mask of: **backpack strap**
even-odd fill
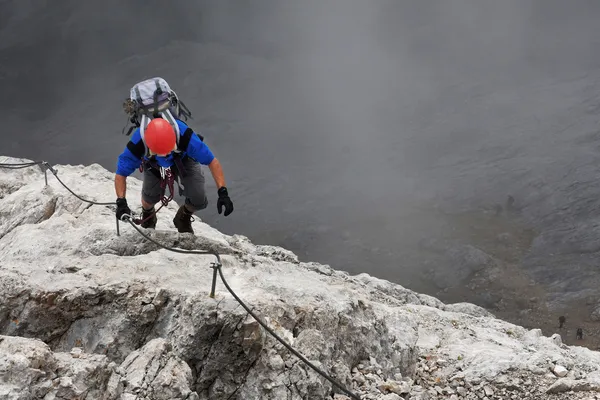
[[[176,120],[173,116],[169,109],[168,109],[160,113],[162,117],[162,118],[168,121],[169,123],[173,128],[176,134],[176,142],[178,145],[181,136],[179,126]]]
[[[139,105],[143,105],[143,103],[140,92],[139,87],[136,86],[135,88],[136,100]]]
[[[139,128],[140,130],[141,141],[139,142],[143,143],[145,151],[144,150],[144,154],[148,155],[149,151],[146,146],[145,139],[145,129],[149,123],[149,119],[146,115],[142,115]]]
[[[160,113],[159,117],[163,118],[163,119],[167,120],[172,127],[175,132],[176,136],[176,141],[179,149],[179,144],[181,133],[180,135],[180,130],[176,120],[168,109],[161,112]],[[143,143],[145,150],[144,154],[148,154],[149,152],[145,143],[145,130],[151,120],[149,117],[143,114],[141,118],[140,125],[140,130],[141,142]],[[179,151],[178,149],[175,151]]]
[[[174,113],[178,119],[182,119],[186,121],[191,117],[191,113],[189,109],[184,102],[180,100],[177,94],[173,89],[170,93],[170,98],[172,106],[171,109]]]
[[[186,150],[193,134],[194,133],[192,129],[188,127],[183,134],[178,144],[178,150],[182,152]]]
[[[133,144],[130,140],[127,144],[127,148],[131,151],[132,154],[138,158],[142,158],[146,153],[146,147],[144,142],[142,141],[138,142],[137,144]]]
[[[163,95],[163,91],[160,85],[159,80],[157,77],[154,81],[156,86],[156,88],[153,95],[154,107],[154,111],[153,115],[156,119],[158,117],[160,113],[159,108],[159,102],[158,98],[162,93]]]

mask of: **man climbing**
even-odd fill
[[[150,119],[142,131],[139,126],[134,132],[124,151],[119,155],[115,177],[115,187],[117,198],[117,218],[122,219],[124,215],[132,215],[126,199],[126,178],[143,165],[142,208],[142,228],[155,228],[157,220],[154,205],[160,201],[163,190],[160,183],[171,174],[181,180],[185,201],[176,214],[173,222],[179,232],[193,233],[191,218],[194,212],[206,208],[208,203],[205,191],[205,181],[201,165],[208,166],[218,189],[217,209],[220,215],[225,207],[224,215],[227,216],[233,212],[233,203],[229,197],[221,165],[210,149],[192,129],[179,119],[173,119],[179,132],[174,130],[172,123],[161,117]]]

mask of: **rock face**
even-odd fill
[[[124,222],[117,237],[113,207],[91,206],[72,195],[50,174],[47,187],[39,167],[15,170],[0,170],[0,398],[12,399],[301,399],[348,398],[338,389],[295,356],[249,315],[218,279],[215,298],[209,297],[214,256],[173,253],[150,242]],[[354,276],[318,263],[301,263],[293,253],[278,247],[254,245],[246,237],[225,235],[198,220],[194,221],[195,236],[177,233],[171,222],[178,206],[173,203],[159,211],[157,230],[146,232],[161,243],[181,249],[216,249],[222,256],[222,271],[231,289],[280,336],[310,361],[363,399],[530,399],[593,398],[593,392],[600,391],[600,354],[584,348],[563,346],[558,335],[552,338],[497,319],[484,309],[468,303],[449,304],[364,273]],[[56,166],[60,179],[82,197],[108,203],[114,198],[113,174],[98,166]],[[134,212],[139,212],[140,181],[129,178],[127,194]],[[2,157],[0,162],[19,162],[24,160]]]
[[[84,353],[81,348],[73,348],[71,352],[53,352],[49,346],[40,340],[9,336],[0,336],[0,371],[3,377],[3,384],[0,388],[0,399],[18,399],[41,398],[49,400],[54,399],[71,399],[75,398],[98,399],[104,398],[109,399],[149,398],[156,399],[182,399],[193,398],[194,394],[190,388],[192,377],[191,369],[185,362],[172,353],[170,346],[166,340],[157,338],[150,341],[140,349],[132,352],[119,367],[105,355]]]

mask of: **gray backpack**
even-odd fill
[[[176,133],[178,144],[181,133],[175,119],[186,120],[191,117],[191,113],[184,103],[180,100],[175,92],[163,78],[155,77],[140,82],[136,84],[131,88],[129,97],[123,104],[124,110],[129,117],[129,121],[133,124],[126,133],[128,137],[134,129],[139,127],[142,140],[145,145],[144,136],[145,130],[150,121],[154,118],[161,117],[169,122]]]

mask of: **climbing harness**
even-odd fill
[[[169,166],[166,168],[162,167],[160,168],[162,196],[161,200],[162,204],[166,206],[173,198],[174,190],[173,191],[174,176]],[[164,197],[164,195],[167,185],[169,189],[170,193],[168,198]]]

